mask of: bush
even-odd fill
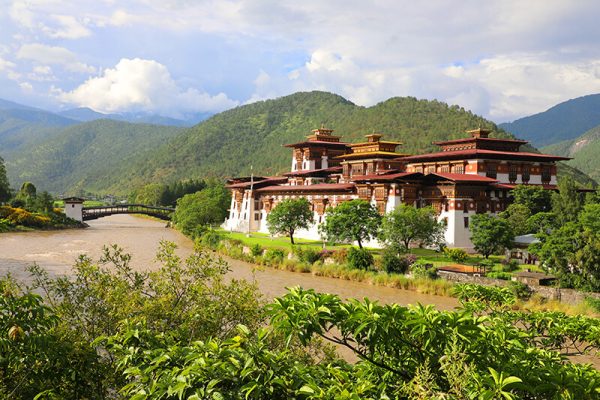
[[[294,253],[299,260],[307,264],[311,265],[317,261],[321,259],[321,252],[312,248],[306,248],[294,247]]]
[[[268,249],[265,254],[264,257],[266,260],[272,263],[282,263],[284,259],[285,255],[285,254],[284,250],[280,249]]]
[[[416,256],[413,254],[409,254],[399,255],[394,249],[386,248],[383,253],[381,259],[381,265],[384,270],[389,273],[396,273],[403,274],[407,272],[409,268],[416,260]]]
[[[348,250],[346,249],[339,249],[341,250],[334,251],[331,255],[331,256],[334,260],[336,264],[340,264],[340,265],[348,263],[347,262],[348,254]]]
[[[512,276],[510,273],[506,272],[493,271],[486,274],[486,276],[493,279],[510,280]]]
[[[251,246],[250,251],[250,252],[253,257],[257,257],[262,255],[263,253],[263,249],[258,243]]]
[[[414,278],[429,279],[437,279],[437,268],[434,268],[432,264],[422,260],[419,260],[413,264],[410,268],[411,273]]]
[[[591,307],[595,312],[600,313],[600,299],[598,298],[593,297],[589,296],[586,296],[585,301],[585,303]]]
[[[369,268],[374,263],[374,259],[372,254],[368,250],[364,249],[357,248],[351,247],[348,252],[347,261],[349,267],[357,269],[361,269],[365,270]]]
[[[521,282],[515,282],[513,281],[507,286],[516,297],[521,300],[527,300],[531,297],[532,293],[532,291],[529,287],[529,286]],[[600,306],[600,301],[598,305]]]
[[[202,246],[207,247],[213,249],[217,249],[220,243],[223,238],[223,236],[217,232],[211,229],[205,232],[200,238],[199,242]]]
[[[502,267],[502,271],[505,272],[511,272],[515,271],[519,269],[519,262],[516,260],[512,260],[514,259],[508,260],[504,259],[501,261]]]
[[[448,257],[453,261],[457,263],[463,263],[468,259],[468,255],[466,251],[462,249],[458,248],[451,248],[445,247],[443,251],[446,255]]]

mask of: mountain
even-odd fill
[[[58,113],[59,115],[82,122],[87,122],[100,119],[109,119],[134,123],[142,123],[183,127],[190,127],[210,117],[213,114],[205,113],[199,113],[186,116],[186,119],[177,119],[154,114],[137,112],[139,113],[105,114],[98,112],[86,107],[66,110]]]
[[[6,156],[8,175],[14,187],[31,180],[38,188],[56,193],[75,194],[81,191],[100,193],[126,194],[134,188],[150,183],[209,177],[221,178],[249,174],[252,165],[256,174],[271,175],[289,171],[290,150],[281,145],[303,140],[313,129],[323,125],[331,128],[347,142],[364,141],[364,135],[375,131],[384,133],[386,139],[404,142],[399,151],[416,154],[437,149],[431,142],[465,137],[465,130],[476,127],[489,128],[495,131],[495,137],[513,137],[488,121],[457,106],[451,106],[438,101],[418,100],[412,97],[394,97],[371,107],[358,106],[337,95],[324,92],[302,92],[272,100],[263,101],[242,106],[218,114],[191,128],[181,128],[131,123],[104,119],[81,123],[64,128],[46,140],[40,140]],[[561,173],[573,174],[584,183],[587,177],[573,168],[560,166]]]
[[[585,132],[599,125],[600,125],[600,94],[594,94],[566,101],[555,106],[543,112],[508,123],[499,124],[499,127],[523,139],[528,140],[535,146],[545,146],[563,141],[577,138]]]
[[[134,124],[126,122],[109,120],[97,120],[65,128],[48,140],[28,146],[18,153],[11,153],[5,158],[9,179],[13,186],[18,186],[25,181],[31,181],[41,190],[46,190],[56,193],[70,192],[74,193],[80,190],[97,191],[113,185],[114,181],[121,179],[126,182],[128,177],[119,175],[132,172],[125,171],[130,162],[141,154],[151,154],[153,150],[180,132],[182,128],[141,124]],[[126,192],[128,186],[125,182],[122,191]]]
[[[203,177],[229,177],[239,175],[249,175],[251,165],[256,174],[272,175],[288,171],[291,157],[290,150],[281,145],[303,140],[313,129],[322,125],[335,129],[334,134],[341,135],[345,141],[364,141],[364,135],[375,131],[384,133],[387,139],[400,141],[404,143],[399,150],[413,154],[432,151],[438,148],[431,142],[464,137],[465,130],[480,126],[496,131],[495,137],[513,137],[497,128],[495,124],[457,106],[451,106],[438,101],[418,100],[412,97],[394,97],[371,107],[361,107],[337,95],[323,92],[303,92],[272,100],[263,101],[235,108],[221,113],[183,132],[148,155],[142,155],[127,168],[129,172],[107,189],[117,191],[129,184],[135,186],[152,182]],[[569,167],[561,167],[560,171],[566,171],[586,184],[591,182],[584,174]]]
[[[0,100],[0,151],[4,155],[13,151],[17,151],[27,145],[51,138],[54,133],[67,126],[72,125],[77,123],[77,121],[67,118],[45,111],[21,105],[3,100]]]
[[[542,148],[542,151],[573,158],[567,164],[584,172],[594,179],[600,182],[600,125],[591,129],[575,139],[561,142]]]

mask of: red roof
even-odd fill
[[[375,174],[353,177],[352,180],[359,182],[362,181],[388,181],[411,176],[420,178],[424,175],[419,172],[400,172],[402,173],[380,174]]]
[[[437,172],[439,173],[430,173],[426,176],[428,177],[433,175],[457,182],[475,182],[490,183],[494,183],[498,180],[483,176],[472,174],[445,173]]]
[[[323,145],[328,146],[326,145],[341,147],[348,147],[348,143],[342,142],[337,142],[321,141],[315,140],[317,141],[306,141],[290,144],[285,144],[282,146],[287,147],[295,147],[311,145],[319,145],[319,146]]]
[[[354,184],[316,184],[314,185],[280,185],[268,186],[257,190],[257,192],[291,192],[314,191],[321,191],[325,192],[330,191],[349,191],[354,188]]]
[[[436,159],[476,158],[475,157],[499,159],[513,158],[514,159],[527,159],[539,161],[551,161],[568,160],[572,158],[546,154],[542,154],[526,152],[512,152],[478,149],[466,149],[468,150],[449,151],[430,153],[419,155],[408,156],[401,159],[403,161],[413,162]]]
[[[432,143],[438,145],[450,144],[470,142],[474,141],[501,142],[524,144],[528,143],[528,141],[521,140],[517,139],[513,139],[491,138],[486,138],[468,137],[470,138],[465,138],[436,142]]]

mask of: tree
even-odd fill
[[[518,204],[524,206],[529,210],[531,215],[534,215],[540,212],[546,212],[551,210],[552,204],[552,192],[539,186],[525,185],[517,185],[510,193],[514,199],[514,204]]]
[[[526,222],[529,232],[534,233],[548,233],[557,227],[557,220],[556,215],[552,212],[540,212],[528,218],[527,222]]]
[[[308,229],[313,222],[313,214],[310,203],[303,197],[298,199],[287,199],[282,201],[275,206],[267,216],[268,228],[272,234],[287,234],[294,245],[294,240],[293,236],[295,231],[299,229]]]
[[[552,210],[558,218],[558,222],[562,225],[568,222],[576,221],[577,217],[583,206],[584,200],[583,194],[577,191],[577,187],[575,181],[572,179],[567,177],[560,180],[558,186],[560,192],[552,194]]]
[[[395,246],[400,242],[406,251],[414,241],[420,241],[425,244],[436,244],[441,241],[444,229],[444,224],[437,221],[435,210],[431,207],[417,208],[411,205],[402,204],[384,216],[382,224],[381,235],[382,240],[389,246]]]
[[[530,233],[530,227],[527,222],[532,215],[530,209],[526,206],[522,204],[517,203],[513,203],[508,206],[506,210],[500,213],[499,216],[504,219],[508,222],[515,235],[522,235]]]
[[[354,241],[358,242],[359,248],[362,248],[362,242],[376,237],[378,233],[381,221],[381,216],[375,207],[363,200],[356,199],[341,203],[334,208],[328,209],[325,221],[320,228],[321,234],[327,241],[336,242]]]
[[[208,225],[222,223],[227,216],[227,211],[230,201],[230,192],[221,184],[214,183],[206,188],[193,194],[189,194],[184,196],[178,200],[176,210],[173,216],[173,221],[185,234],[189,235]]]
[[[487,259],[492,254],[502,252],[503,250],[512,246],[514,238],[514,235],[508,222],[504,219],[498,218],[488,214],[477,214],[471,217],[470,232],[471,230],[471,240],[475,249]]]
[[[11,192],[9,182],[6,173],[6,169],[4,163],[3,157],[0,157],[0,203],[7,202],[11,197]]]

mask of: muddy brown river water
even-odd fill
[[[86,254],[96,259],[101,255],[103,245],[117,244],[131,254],[133,267],[140,269],[151,269],[159,267],[154,259],[160,240],[167,240],[176,243],[182,256],[189,254],[193,249],[192,241],[174,229],[166,228],[163,222],[126,215],[114,215],[89,222],[90,228],[56,231],[7,233],[0,234],[0,276],[10,272],[17,279],[28,280],[27,266],[35,262],[53,274],[68,274],[73,263],[80,254]],[[284,294],[287,287],[299,285],[305,288],[312,288],[318,291],[338,294],[343,298],[361,298],[366,297],[386,303],[411,304],[420,303],[433,304],[442,309],[449,309],[458,305],[455,299],[446,297],[420,294],[415,292],[375,286],[363,283],[340,280],[266,268],[258,268],[248,263],[231,259],[227,259],[231,267],[230,277],[256,280],[261,291],[268,299]]]

